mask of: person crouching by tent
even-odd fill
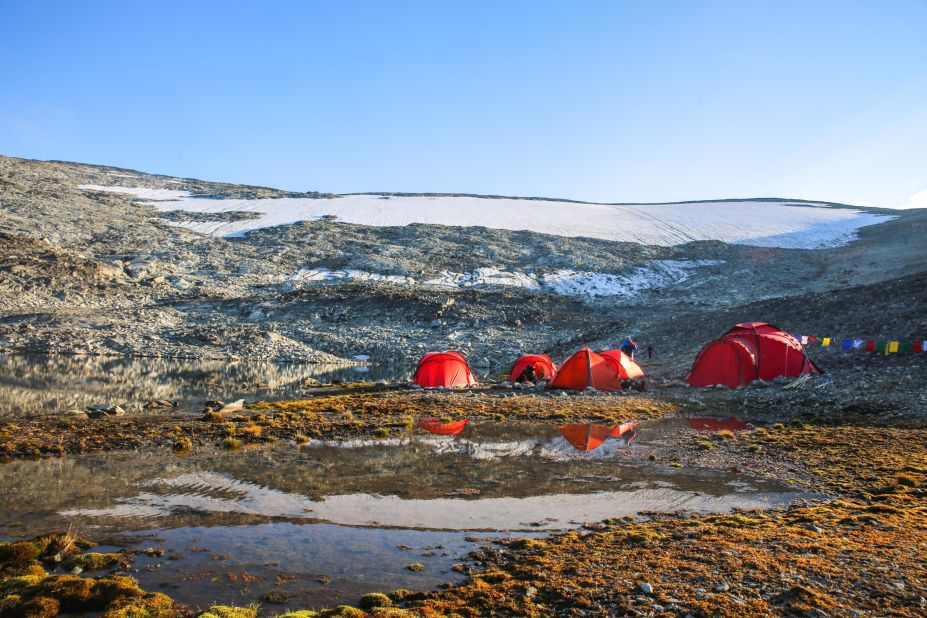
[[[634,358],[634,354],[637,349],[637,345],[629,335],[624,343],[620,347],[621,352],[633,359]]]
[[[538,381],[535,368],[532,364],[528,364],[518,376],[515,381],[517,383],[522,383],[529,382],[536,385]]]

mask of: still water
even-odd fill
[[[674,469],[648,462],[646,455],[666,441],[692,430],[684,420],[647,422],[619,438],[611,437],[612,428],[518,424],[470,423],[455,435],[441,435],[419,428],[405,437],[386,440],[325,442],[249,449],[234,454],[207,448],[187,456],[166,455],[165,451],[14,462],[0,467],[0,537],[21,537],[69,526],[94,538],[139,549],[164,549],[164,557],[138,556],[135,574],[146,588],[164,590],[183,602],[203,606],[214,602],[247,603],[274,591],[287,600],[271,610],[355,602],[362,593],[399,588],[426,589],[464,577],[452,568],[481,544],[502,536],[537,535],[643,511],[725,512],[735,508],[769,507],[790,502],[804,495],[776,482],[723,471]],[[416,573],[407,568],[413,561],[425,565]],[[595,440],[576,439],[584,431]]]
[[[144,404],[153,400],[177,400],[180,410],[201,411],[206,400],[234,401],[240,398],[272,400],[304,394],[311,381],[399,380],[408,379],[410,371],[403,367],[375,366],[348,367],[251,361],[226,361],[51,355],[0,355],[0,417],[54,414],[103,402],[118,404],[131,414],[140,412]]]

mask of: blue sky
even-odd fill
[[[99,163],[189,177],[320,191],[435,191],[547,196],[602,201],[662,201],[724,197],[783,196],[899,207],[927,188],[927,1],[834,1],[477,2],[471,1],[205,2],[44,2],[0,0],[0,154]]]

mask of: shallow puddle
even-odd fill
[[[181,410],[201,411],[206,400],[233,401],[240,398],[272,400],[305,394],[304,385],[311,379],[322,381],[395,380],[407,378],[407,370],[399,367],[375,366],[346,367],[252,361],[198,360],[51,355],[0,355],[0,416],[21,416],[58,413],[99,403],[115,403],[130,412],[140,411],[146,403],[155,400],[177,401]]]
[[[684,419],[646,422],[616,438],[618,427],[469,423],[456,435],[442,435],[419,429],[403,438],[282,445],[231,453],[208,448],[187,456],[168,455],[165,451],[14,462],[0,467],[0,537],[20,537],[70,526],[89,536],[135,547],[164,549],[164,557],[139,556],[135,565],[143,586],[166,590],[181,601],[202,606],[216,601],[245,603],[274,591],[291,608],[355,602],[360,594],[403,587],[423,590],[464,576],[451,569],[484,539],[513,534],[539,534],[644,511],[717,512],[782,504],[803,496],[779,483],[732,473],[675,469],[650,463],[646,455],[691,430]],[[406,568],[416,561],[425,566],[421,572]]]

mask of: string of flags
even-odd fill
[[[843,351],[862,350],[871,353],[886,354],[899,353],[903,354],[910,353],[921,353],[927,351],[927,340],[869,340],[845,338],[841,340],[829,337],[821,337],[800,335],[796,334],[795,337],[805,346],[817,344],[823,347],[840,347]]]

